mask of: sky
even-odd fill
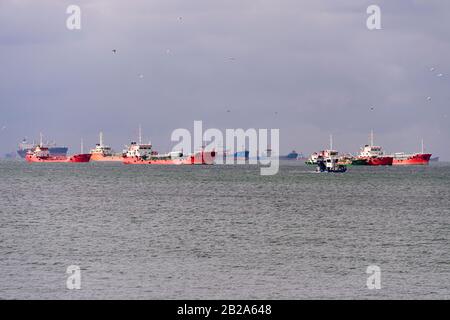
[[[356,153],[368,140],[370,131],[374,130],[375,142],[389,152],[418,152],[423,137],[426,151],[450,161],[450,2],[439,0],[372,1],[356,0],[337,1],[333,0],[86,0],[0,0],[0,154],[14,152],[23,137],[38,141],[40,132],[48,139],[70,147],[70,152],[79,152],[81,138],[86,149],[96,145],[99,131],[103,131],[105,142],[120,152],[125,144],[137,139],[138,125],[142,125],[144,140],[151,140],[155,148],[163,153],[176,143],[170,141],[171,132],[179,127],[193,130],[193,120],[203,120],[203,128],[280,128],[280,151],[286,153],[293,149],[306,154],[328,147],[329,135],[333,134],[334,148],[342,152]],[[81,30],[70,30],[66,28],[67,7],[73,4],[81,7]],[[381,30],[369,30],[366,25],[368,6],[373,4],[381,8]]]

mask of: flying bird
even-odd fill
[[[428,98],[427,96],[427,101],[431,101],[432,98],[429,96]]]
[[[370,110],[372,110],[373,112],[374,108],[373,105],[372,107],[371,105]]]
[[[430,70],[432,72],[436,69],[433,67],[431,67]]]
[[[117,50],[115,49],[112,50],[113,53],[117,53]]]
[[[444,74],[441,73],[437,74],[437,77],[442,77],[443,75]]]

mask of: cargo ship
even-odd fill
[[[421,152],[419,153],[407,154],[403,152],[393,154],[393,165],[428,165],[432,154],[426,153],[424,151],[423,139],[422,141],[422,145]]]
[[[66,156],[68,151],[68,147],[62,146],[58,146],[53,142],[48,142],[44,144],[41,144],[42,146],[48,148],[49,154],[52,156]],[[32,151],[36,146],[36,144],[34,143],[28,143],[25,137],[19,145],[19,149],[17,150],[17,154],[22,158],[26,157],[28,151]]]
[[[108,146],[103,144],[103,134],[104,133],[100,132],[99,137],[99,143],[96,144],[95,148],[90,151],[91,155],[91,161],[106,162],[122,162],[123,160],[123,154],[115,154],[112,149]]]
[[[214,164],[216,153],[215,151],[207,151],[203,149],[192,154],[186,155],[181,151],[172,152],[165,154],[159,154],[153,151],[151,143],[147,144],[132,142],[131,143],[127,151],[122,160],[123,164],[145,164],[152,165],[150,164],[169,165],[199,165]]]
[[[249,151],[247,150],[242,150],[244,151],[239,151],[234,153],[234,155],[233,155],[235,160],[241,159],[242,160],[249,160]]]
[[[428,165],[432,154],[417,153],[415,154],[395,153],[393,156],[393,165]]]
[[[54,156],[50,154],[48,147],[38,145],[34,149],[27,152],[25,158],[27,162],[31,162],[48,163],[48,162],[55,163],[66,163],[70,162],[73,163],[81,163],[90,161],[91,154],[77,154],[70,156]]]
[[[294,150],[289,153],[289,154],[282,156],[279,157],[280,160],[296,160],[303,159],[304,157],[303,155],[298,153]]]
[[[352,161],[352,165],[364,165],[375,166],[388,165],[392,165],[394,158],[391,156],[386,156],[382,150],[381,146],[374,146],[373,141],[373,130],[371,134],[370,144],[363,147],[357,157]]]

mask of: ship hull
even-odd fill
[[[123,162],[123,156],[111,155],[113,156],[107,156],[100,154],[93,153],[92,155],[91,153],[91,157],[90,161],[101,162]]]
[[[354,159],[353,161],[352,159],[351,165],[367,165],[367,160],[365,159]]]
[[[406,157],[398,158],[394,157],[393,164],[394,165],[428,165],[431,157],[431,154],[414,154],[416,155],[411,155]]]
[[[214,164],[215,156],[215,151],[211,152],[204,152],[189,156],[181,158],[177,158],[171,159],[172,158],[164,159],[156,159],[158,158],[145,159],[137,157],[124,157],[122,161],[125,164],[132,164],[155,165],[209,165]]]
[[[392,165],[393,163],[393,157],[392,157],[382,156],[384,157],[379,157],[361,158],[356,159],[359,160],[363,160],[367,163],[364,165],[373,166],[381,166]]]
[[[27,154],[25,158],[27,162],[34,163],[85,163],[90,161],[91,154],[78,154],[70,156],[55,156],[43,157],[39,157],[32,155]]]

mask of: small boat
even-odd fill
[[[339,159],[336,157],[320,157],[317,162],[318,167],[317,167],[316,171],[319,172],[339,173],[343,173],[347,171],[347,166],[342,164],[339,164]]]

